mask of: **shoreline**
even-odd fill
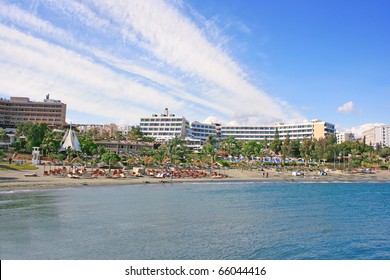
[[[390,183],[390,171],[380,171],[372,174],[356,173],[357,174],[344,173],[340,171],[329,172],[327,176],[320,176],[314,171],[309,173],[305,176],[292,176],[290,172],[284,171],[266,170],[269,174],[268,178],[263,178],[262,171],[257,171],[230,169],[222,171],[229,177],[214,179],[210,177],[200,178],[183,178],[177,179],[161,178],[157,178],[149,176],[137,177],[130,176],[125,178],[107,178],[103,177],[95,178],[83,178],[77,179],[54,175],[44,176],[43,167],[38,165],[37,177],[25,177],[25,174],[33,173],[29,171],[0,170],[0,191],[30,190],[43,189],[52,189],[82,186],[103,186],[126,185],[139,185],[148,184],[169,183],[202,182],[224,182],[245,181],[268,182],[316,182],[320,183],[333,182],[386,182]]]

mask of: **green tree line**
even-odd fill
[[[40,147],[43,155],[48,157],[52,160],[56,158],[60,160],[71,159],[77,157],[81,160],[92,164],[102,162],[113,164],[120,162],[129,165],[160,165],[171,164],[187,166],[234,166],[233,159],[239,159],[240,164],[249,164],[255,162],[262,164],[269,164],[263,160],[270,157],[277,157],[281,161],[275,164],[282,166],[296,164],[298,159],[300,163],[306,166],[310,164],[325,164],[339,168],[340,166],[352,168],[389,166],[390,147],[373,147],[366,144],[364,140],[360,142],[356,141],[347,141],[337,145],[335,135],[329,135],[320,139],[305,138],[301,140],[290,139],[289,134],[281,141],[277,130],[273,140],[250,141],[244,142],[231,137],[222,140],[210,135],[200,151],[193,151],[186,146],[183,139],[176,137],[165,143],[156,143],[153,147],[140,149],[127,155],[118,155],[111,153],[103,146],[97,146],[96,141],[110,137],[106,134],[100,134],[96,129],[83,133],[77,132],[82,149],[81,154],[70,151],[65,155],[58,152],[65,128],[58,130],[52,130],[45,124],[27,122],[18,124],[16,134],[19,140],[13,145],[18,153],[31,153],[33,147]],[[111,139],[116,140],[128,140],[139,143],[154,142],[152,138],[145,137],[139,127],[133,127],[126,136],[117,132]]]

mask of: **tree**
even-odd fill
[[[285,139],[284,138],[282,149],[281,148],[282,156],[282,163],[284,166],[286,158],[286,157],[290,155],[291,153],[292,147],[289,135],[288,133]]]
[[[116,131],[114,134],[114,138],[119,141],[123,139],[124,138],[121,132],[120,131]]]
[[[130,131],[127,134],[127,138],[131,140],[132,141],[136,141],[143,140],[144,136],[144,134],[139,126],[132,126]]]
[[[365,137],[364,135],[363,140],[361,151],[364,152],[366,151],[366,135]]]
[[[312,140],[308,138],[304,138],[302,141],[300,152],[300,155],[304,158],[305,162],[305,166],[308,166],[308,162],[309,158],[311,155],[313,151],[313,142]]]
[[[233,137],[231,136],[229,136],[229,137],[221,141],[220,150],[223,151],[224,151],[230,156],[236,156],[240,155],[242,147],[242,142],[241,142]]]
[[[152,140],[148,138],[147,139],[139,126],[132,126],[130,131],[127,133],[126,138],[133,142],[135,142],[135,153],[137,153],[137,149],[138,143],[139,141],[146,142],[153,142],[153,140],[151,141]]]
[[[185,147],[183,139],[179,138],[177,136],[168,141],[166,145],[167,149],[167,155],[169,158],[171,163],[175,163],[184,159],[188,152],[188,148]]]
[[[320,138],[319,140],[313,140],[313,151],[312,155],[315,159],[320,161],[321,160],[330,162],[333,158],[335,149],[336,142],[336,138],[332,135],[328,135],[324,138]],[[350,149],[349,152],[350,154]]]
[[[379,152],[379,156],[382,158],[386,158],[390,156],[390,148],[388,147],[384,147],[386,148],[382,148]]]
[[[153,157],[155,161],[159,164],[162,164],[164,160],[167,156],[167,153],[166,146],[162,146],[164,145],[161,146],[153,152]]]
[[[42,142],[40,146],[42,151],[42,154],[46,154],[45,155],[53,153],[57,153],[60,148],[60,144],[63,137],[63,136],[62,132],[50,130],[47,130],[45,134]]]
[[[291,148],[289,156],[294,157],[299,157],[300,155],[300,140],[298,139],[296,139],[291,142]]]
[[[217,152],[216,148],[212,145],[209,143],[207,143],[202,147],[201,152],[201,156],[203,160],[207,158],[208,156],[210,159],[210,164],[211,168],[213,167],[215,162],[216,162]],[[211,174],[211,170],[210,168],[210,172]]]
[[[79,137],[79,140],[81,147],[82,152],[86,154],[88,156],[92,156],[97,154],[98,148],[92,138],[86,136],[83,136]]]
[[[0,130],[0,141],[4,141],[5,137],[7,134],[5,130]]]
[[[278,129],[277,127],[275,131],[274,139],[271,143],[270,145],[270,149],[276,154],[279,154],[281,152],[282,148],[282,141],[280,139]]]
[[[244,144],[242,151],[242,154],[247,157],[248,161],[248,166],[249,164],[250,157],[251,158],[261,155],[262,146],[257,142],[253,140],[250,140]]]
[[[105,154],[104,152],[102,159],[103,157],[103,161],[109,165],[109,167],[110,167],[120,161],[120,158],[118,154],[114,153],[106,152]]]
[[[205,140],[205,144],[209,144],[213,146],[215,148],[217,148],[218,144],[218,139],[213,135],[208,135],[208,137],[206,141]]]
[[[101,145],[99,145],[98,147],[97,145],[96,155],[95,155],[97,163],[98,162],[101,160],[103,160],[103,155],[108,152],[107,148],[105,146]]]
[[[17,124],[16,136],[20,137],[19,138],[23,137],[25,142],[25,147],[26,152],[31,152],[33,147],[39,147],[42,143],[45,136],[45,134],[49,129],[47,125],[48,124],[43,123],[21,122]]]

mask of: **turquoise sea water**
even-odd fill
[[[0,192],[0,259],[277,259],[390,259],[390,183],[300,183],[216,182],[212,183],[188,183],[122,186],[83,187],[48,190],[9,192]]]

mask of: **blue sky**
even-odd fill
[[[357,132],[373,123],[390,123],[390,16],[390,1],[286,1],[245,0],[235,1],[167,0],[139,1],[89,0],[83,1],[63,0],[10,1],[1,0],[0,5],[0,93],[1,97],[28,96],[34,100],[42,100],[48,92],[55,99],[60,99],[68,105],[68,120],[77,123],[102,123],[139,124],[139,117],[161,112],[168,106],[171,113],[185,116],[192,121],[217,120],[223,123],[266,124],[278,121],[290,122],[315,119],[320,119],[336,124],[339,129]]]

